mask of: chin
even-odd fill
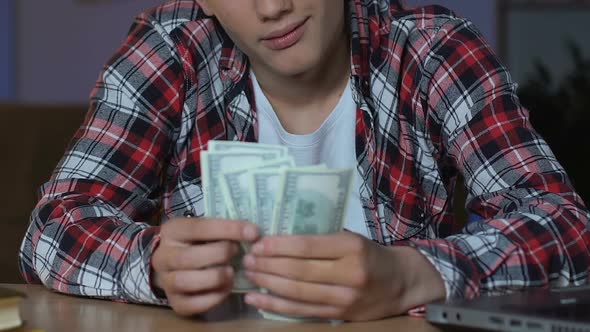
[[[302,57],[292,57],[284,56],[276,60],[271,66],[275,72],[279,73],[284,76],[295,77],[303,75],[318,67],[319,61],[312,57],[300,58]]]

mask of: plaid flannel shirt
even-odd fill
[[[590,263],[588,219],[589,213],[545,141],[532,129],[527,113],[515,94],[516,85],[473,24],[438,5],[405,10],[384,0],[349,0],[349,14],[353,97],[356,103],[356,139],[357,169],[363,180],[360,190],[366,225],[373,240],[385,245],[407,245],[419,249],[442,275],[448,297],[468,297],[536,286],[581,284],[587,282]],[[203,205],[199,154],[211,139],[257,141],[257,114],[249,77],[247,57],[235,46],[215,20],[204,15],[194,0],[175,0],[137,16],[125,42],[105,66],[92,93],[90,110],[48,183],[44,184],[20,252],[20,267],[26,282],[43,284],[60,292],[135,302],[165,304],[165,299],[156,297],[150,285],[150,257],[159,240],[159,227],[146,224],[150,216],[160,213],[161,223],[188,210],[203,214]],[[466,208],[485,219],[459,229],[449,207],[458,173],[464,177],[468,193]]]

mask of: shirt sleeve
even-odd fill
[[[469,224],[459,233],[442,239],[412,241],[412,245],[425,255],[441,274],[444,281],[448,298],[471,298],[483,293],[494,294],[528,287],[578,285],[587,283],[590,258],[588,221],[589,213],[581,198],[574,190],[566,173],[543,138],[532,128],[527,110],[522,107],[516,94],[516,85],[489,46],[470,22],[460,19],[452,19],[435,31],[425,63],[425,89],[428,125],[433,137],[439,137],[445,158],[449,158],[462,174],[468,191],[467,210],[483,217],[483,221]]]
[[[19,260],[21,273],[28,283],[41,283],[54,290],[64,293],[132,302],[164,304],[166,300],[156,297],[150,285],[150,260],[159,238],[159,226],[151,227],[146,222],[159,210],[163,173],[170,157],[180,120],[183,96],[183,69],[170,37],[161,26],[147,15],[141,15],[136,18],[124,43],[103,69],[91,96],[89,112],[50,179],[40,190],[40,199],[32,214],[30,224],[20,249]]]

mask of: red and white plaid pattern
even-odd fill
[[[359,171],[364,181],[360,191],[371,238],[384,245],[411,245],[421,251],[443,276],[448,297],[467,297],[528,287],[587,283],[590,263],[588,211],[544,140],[535,132],[515,93],[516,85],[472,23],[437,5],[405,10],[384,0],[349,0],[352,55],[352,89],[357,108],[356,147]],[[29,283],[42,283],[61,292],[136,302],[166,303],[153,294],[149,280],[151,254],[158,241],[159,228],[142,223],[159,212],[163,222],[188,210],[203,214],[199,153],[211,139],[257,141],[257,117],[246,59],[214,20],[205,16],[194,0],[170,1],[137,17],[124,44],[104,67],[91,98],[91,109],[49,182],[44,184],[20,253],[20,268]],[[485,219],[458,230],[450,210],[455,178],[461,172],[469,192],[467,209]]]

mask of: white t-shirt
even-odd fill
[[[349,82],[335,108],[317,130],[310,134],[302,135],[291,134],[285,130],[264,93],[258,83],[252,71],[251,76],[254,89],[259,125],[259,143],[286,146],[293,157],[297,166],[306,166],[324,164],[331,168],[354,168],[354,181],[344,226],[347,230],[355,232],[369,238],[368,232],[362,207],[359,193],[361,182],[357,169],[355,146],[356,105],[352,97],[351,87]]]

